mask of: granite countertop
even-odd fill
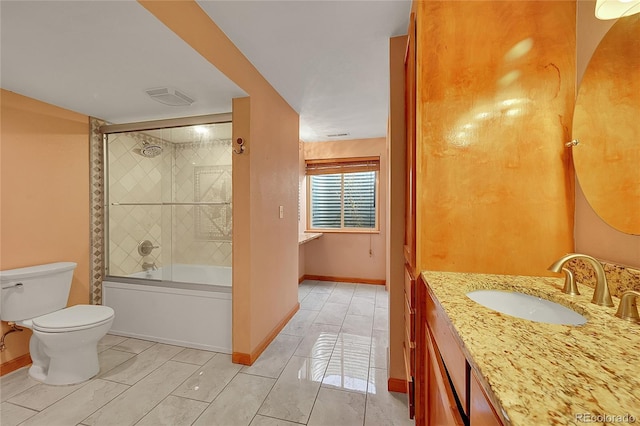
[[[299,234],[299,239],[298,241],[299,245],[303,244],[320,237],[324,234],[322,233],[314,233],[307,232]]]
[[[489,396],[507,424],[528,426],[533,425],[565,425],[629,423],[635,416],[635,422],[640,423],[640,325],[614,317],[620,299],[614,298],[615,307],[603,307],[590,303],[594,289],[579,284],[580,296],[570,296],[560,292],[565,279],[559,278],[436,272],[422,272],[423,278],[451,321],[453,329],[472,368],[476,370]],[[467,297],[465,293],[479,289],[511,289],[550,300],[568,307],[588,318],[584,326],[570,326],[539,323],[521,319],[496,312],[476,303]]]

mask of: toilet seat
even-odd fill
[[[98,305],[77,305],[34,318],[31,321],[33,330],[48,333],[59,333],[75,331],[96,327],[101,325],[111,320],[114,316],[114,310],[110,307]]]

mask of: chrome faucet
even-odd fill
[[[143,271],[154,271],[158,269],[154,262],[143,262],[142,265]]]
[[[611,307],[614,306],[610,293],[603,266],[599,261],[592,257],[584,254],[571,253],[565,255],[549,266],[548,270],[554,272],[558,273],[562,271],[564,264],[573,259],[582,259],[591,264],[595,271],[596,275],[596,284],[593,296],[591,302],[598,305]],[[565,289],[568,287],[565,283]],[[569,280],[568,275],[566,280]]]

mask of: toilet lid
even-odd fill
[[[111,307],[96,305],[77,305],[35,318],[32,321],[34,330],[50,332],[58,332],[89,328],[109,320],[114,317],[114,311]]]

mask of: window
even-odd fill
[[[321,160],[306,160],[306,172],[308,179],[308,192],[309,216],[308,225],[309,229],[326,230],[377,230],[377,212],[379,157],[366,158]]]

